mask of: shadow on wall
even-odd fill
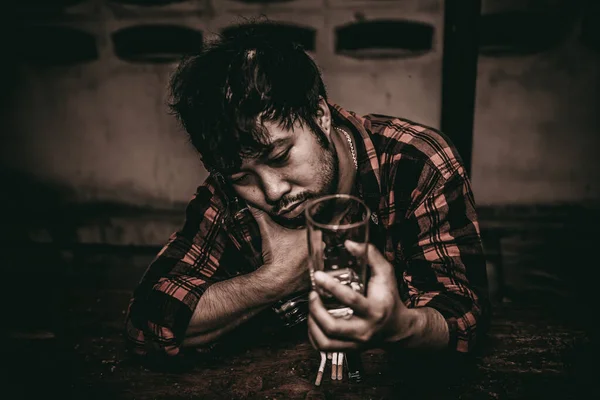
[[[6,195],[0,198],[0,216],[6,228],[0,232],[0,238],[5,244],[33,242],[38,243],[50,243],[59,248],[71,248],[80,244],[108,244],[118,246],[155,246],[163,244],[174,229],[178,228],[185,211],[185,204],[179,204],[170,208],[132,205],[116,201],[82,201],[75,188],[65,186],[55,182],[42,180],[33,175],[4,168],[0,173]]]
[[[93,293],[97,290],[115,289],[127,291],[131,290],[159,249],[159,245],[120,243],[109,245],[106,237],[101,235],[97,243],[84,243],[81,232],[87,229],[92,231],[121,230],[123,226],[114,226],[113,218],[123,216],[129,218],[123,225],[130,224],[132,220],[145,229],[157,220],[171,233],[180,221],[181,213],[173,220],[170,215],[162,216],[168,223],[161,220],[160,211],[127,206],[114,203],[83,203],[74,201],[76,197],[73,190],[55,183],[41,180],[29,174],[0,168],[0,179],[3,184],[3,194],[0,198],[0,218],[2,222],[0,233],[0,269],[5,285],[0,294],[0,303],[17,305],[3,309],[10,335],[19,335],[23,332],[35,335],[61,335],[69,326],[69,310],[78,305],[80,293]],[[165,242],[169,235],[161,231],[160,240]]]
[[[30,231],[41,228],[49,228],[56,233],[52,236],[58,240],[68,241],[74,239],[74,231],[72,227],[75,225],[74,215],[68,210],[68,201],[74,197],[73,190],[59,184],[43,181],[33,175],[8,169],[0,169],[0,179],[3,183],[4,195],[0,197],[0,214],[5,226],[10,226],[10,231],[2,230],[0,234],[3,241],[17,241],[31,239]]]

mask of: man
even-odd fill
[[[261,24],[248,23],[183,61],[171,80],[172,107],[210,174],[187,207],[185,225],[169,239],[136,288],[127,313],[127,336],[139,355],[153,350],[175,356],[182,348],[209,345],[262,311],[271,308],[285,318],[290,299],[305,296],[311,289],[307,266],[307,242],[303,211],[309,199],[332,193],[352,193],[364,199],[373,212],[368,262],[372,270],[366,297],[358,294],[318,273],[314,280],[356,311],[350,319],[331,318],[314,292],[310,296],[308,331],[311,342],[319,350],[330,351],[388,345],[414,349],[449,349],[464,353],[472,350],[489,316],[485,263],[472,193],[464,166],[450,141],[438,131],[406,120],[373,114],[362,117],[329,102],[318,67],[300,47],[268,34]]]

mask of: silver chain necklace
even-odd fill
[[[352,157],[355,168],[355,170],[359,170],[358,169],[357,157],[355,149],[349,134],[344,130],[340,128],[336,127],[334,128],[339,132],[343,133],[347,140],[349,144]]]
[[[358,165],[356,152],[350,136],[346,131],[340,128],[336,127],[334,128],[339,132],[343,133],[347,140],[349,144],[354,164],[356,170],[358,170]],[[377,226],[379,223],[377,214],[375,212],[371,213],[371,219]]]

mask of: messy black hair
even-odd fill
[[[320,97],[327,101],[326,90],[318,67],[302,46],[277,34],[276,23],[267,21],[241,23],[206,46],[198,53],[185,57],[172,76],[170,84],[172,99],[169,106],[189,135],[190,141],[199,153],[206,170],[228,175],[239,169],[243,158],[258,156],[268,148],[269,137],[263,123],[270,120],[285,129],[291,129],[296,123],[309,128],[317,137],[320,144],[325,145],[328,141],[316,121]]]

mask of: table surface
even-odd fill
[[[305,327],[283,331],[264,329],[266,321],[259,318],[229,337],[211,351],[191,355],[178,363],[158,370],[140,364],[125,349],[122,332],[122,313],[126,294],[106,293],[88,294],[88,300],[73,306],[65,317],[69,322],[62,331],[55,331],[53,335],[14,333],[5,341],[2,376],[6,378],[4,390],[23,399],[57,394],[62,398],[97,399],[253,399],[395,399],[415,394],[421,398],[450,399],[485,399],[580,398],[581,394],[594,390],[591,355],[597,346],[589,327],[581,323],[580,317],[548,305],[505,303],[495,306],[492,325],[486,341],[477,355],[471,359],[445,359],[436,361],[431,357],[386,352],[380,349],[365,350],[362,354],[365,376],[361,383],[350,383],[346,375],[342,381],[331,381],[328,368],[320,387],[313,385],[321,356],[307,342]]]

